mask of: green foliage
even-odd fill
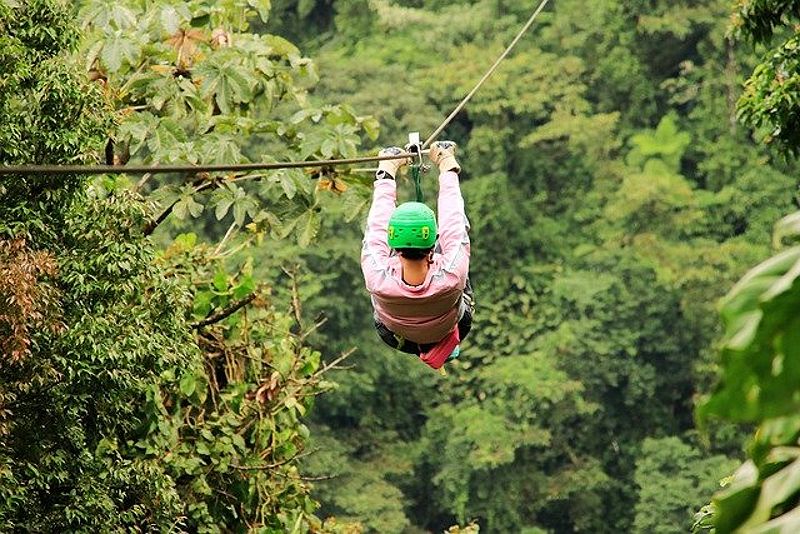
[[[721,304],[721,311],[726,327],[722,356],[724,374],[718,388],[703,410],[723,416],[746,421],[757,421],[790,414],[796,410],[793,399],[797,396],[793,352],[795,348],[794,332],[798,331],[791,311],[798,298],[795,282],[798,275],[800,248],[790,248],[753,269],[730,291]],[[765,367],[764,361],[772,363]]]
[[[219,3],[202,1],[179,5],[169,2],[125,2],[108,11],[106,3],[88,0],[83,3],[82,18],[87,34],[85,41],[86,67],[117,107],[120,125],[113,138],[116,162],[226,164],[284,159],[322,159],[354,156],[362,133],[375,137],[377,125],[372,118],[357,116],[348,106],[309,106],[308,91],[317,81],[315,66],[291,43],[278,35],[253,33],[250,26],[268,21],[270,2],[242,1]],[[241,176],[198,177],[190,184],[181,178],[157,176],[146,180],[143,191],[152,192],[165,210],[180,219],[206,217],[213,213],[219,221],[227,216],[238,228],[277,217],[286,223],[287,234],[293,230],[304,245],[309,244],[315,224],[303,208],[317,202],[317,195],[327,188],[286,186],[287,181],[274,179],[274,174]],[[236,199],[233,211],[229,211],[232,201],[219,193],[207,198],[202,193],[221,184],[231,190]],[[347,188],[340,176],[335,187],[326,187],[337,192]],[[244,181],[261,179],[257,188]],[[276,204],[282,205],[278,216],[271,207]],[[291,180],[309,180],[300,171],[300,177]],[[202,209],[208,201],[211,210]]]
[[[281,256],[299,264],[305,309],[330,318],[314,342],[326,347],[360,346],[355,369],[336,377],[343,387],[321,399],[315,416],[326,428],[326,447],[339,451],[328,473],[341,473],[321,490],[322,509],[375,526],[401,506],[412,528],[439,531],[465,519],[497,532],[632,532],[638,523],[670,531],[687,530],[691,510],[710,493],[729,456],[738,456],[742,429],[710,426],[714,448],[674,445],[661,458],[646,439],[693,435],[693,400],[710,386],[716,367],[710,355],[719,326],[713,304],[750,264],[766,255],[768,235],[776,218],[790,209],[793,165],[776,165],[735,126],[737,71],[751,67],[755,58],[725,38],[729,2],[625,2],[564,0],[551,7],[443,135],[460,143],[461,181],[472,229],[471,275],[478,306],[474,329],[462,345],[463,357],[448,366],[448,378],[439,381],[411,358],[385,350],[374,337],[369,300],[352,298],[362,291],[357,261],[360,230],[326,216],[321,222],[316,250],[279,247]],[[483,73],[530,13],[527,6],[478,1],[468,5],[436,0],[397,4],[336,0],[333,20],[324,16],[320,2],[303,18],[291,16],[270,22],[316,51],[321,78],[312,98],[344,102],[377,114],[382,144],[401,144],[409,131],[431,131]],[[277,267],[264,253],[258,265],[266,271]],[[410,184],[400,180],[400,199],[412,194]],[[364,498],[359,488],[375,487],[375,498]],[[670,502],[658,502],[658,488],[665,488]],[[426,184],[427,198],[433,198],[434,180]],[[682,469],[668,470],[671,457]],[[286,1],[283,13],[299,6]]]
[[[734,466],[736,462],[720,455],[705,458],[701,451],[688,445],[676,436],[658,439],[648,438],[643,441],[641,454],[637,457],[634,481],[640,489],[635,511],[634,528],[635,532],[670,533],[683,533],[688,531],[692,521],[693,504],[707,498],[717,487],[716,481]]]
[[[771,51],[763,63],[759,64],[746,84],[745,92],[739,102],[739,116],[742,121],[758,129],[759,135],[767,142],[776,141],[790,153],[796,153],[800,140],[800,130],[797,126],[799,118],[797,111],[800,101],[800,50],[800,35],[796,35],[784,43],[779,49]]]
[[[759,429],[750,447],[751,459],[739,468],[729,485],[714,497],[711,520],[718,532],[731,532],[737,529],[755,532],[775,528],[794,529],[797,524],[793,511],[800,486],[796,480],[796,447],[800,424],[795,414],[796,384],[793,355],[798,345],[794,338],[798,330],[795,318],[798,301],[797,280],[800,249],[793,247],[769,259],[747,273],[722,301],[721,312],[727,326],[722,350],[722,376],[714,394],[701,405],[699,412],[702,417],[717,416],[760,423]]]
[[[358,532],[359,526],[319,520],[312,514],[318,505],[310,497],[311,486],[298,469],[310,431],[303,421],[317,394],[332,388],[320,353],[304,344],[305,333],[295,327],[299,311],[292,315],[278,309],[267,288],[255,283],[251,264],[226,265],[226,255],[197,244],[195,236],[185,235],[160,257],[142,232],[153,212],[127,188],[124,179],[10,175],[0,183],[0,333],[4,358],[0,367],[0,523],[2,531],[169,531]],[[78,74],[69,54],[77,38],[68,3],[43,0],[18,4],[0,3],[0,26],[3,30],[0,115],[6,127],[0,137],[0,162],[96,162],[112,126],[114,100],[104,101],[99,87]],[[254,212],[252,202],[232,183],[221,189],[219,212],[230,212],[239,225]],[[154,141],[166,151],[188,138],[175,119],[158,123]],[[115,28],[135,24],[138,14],[119,4],[94,14]],[[204,207],[193,200],[193,190],[182,190],[176,209],[198,214]],[[123,65],[135,49],[129,42],[107,57]],[[165,5],[160,21],[171,28],[181,8]],[[265,17],[266,3],[251,3]],[[290,45],[273,38],[276,48]],[[154,142],[146,131],[141,140]]]
[[[303,456],[310,429],[301,420],[313,404],[314,396],[334,386],[322,377],[324,371],[320,353],[302,345],[300,337],[291,333],[294,318],[275,309],[267,292],[256,287],[250,268],[246,264],[241,272],[229,275],[207,247],[196,245],[194,235],[181,236],[165,255],[169,275],[180,273],[190,281],[193,297],[192,314],[198,322],[218,314],[256,292],[258,297],[245,312],[229,315],[199,329],[197,340],[206,357],[189,367],[171,369],[161,375],[166,384],[152,390],[147,398],[148,434],[135,444],[145,457],[161,459],[186,507],[188,529],[209,532],[258,526],[275,531],[321,529],[321,522],[311,514],[317,505],[309,496],[310,487],[298,470],[297,461]]]
[[[691,141],[691,137],[688,133],[679,131],[675,116],[666,116],[660,121],[658,126],[654,131],[640,133],[631,137],[630,142],[632,148],[627,157],[627,163],[634,167],[646,168],[649,161],[661,161],[669,170],[674,172],[680,170],[680,161]]]
[[[6,354],[0,371],[2,480],[0,518],[3,530],[91,530],[156,525],[168,528],[182,515],[174,484],[158,461],[143,458],[127,449],[108,455],[105,442],[127,443],[141,435],[142,402],[162,371],[188,363],[194,354],[180,311],[186,295],[153,264],[153,248],[142,242],[140,231],[147,212],[128,196],[99,198],[86,192],[86,179],[48,177],[24,178],[12,176],[3,180],[1,236],[23,238],[36,253],[51,256],[58,266],[49,273],[43,271],[30,289],[34,296],[44,291],[57,301],[39,310],[41,321],[53,327],[28,329],[27,351],[14,357]],[[0,158],[5,163],[37,161],[68,162],[91,161],[105,138],[109,114],[98,92],[83,82],[66,55],[77,36],[67,4],[38,0],[3,11],[4,40],[13,44],[14,62],[4,64],[3,85],[14,90],[2,92],[0,114],[6,127],[0,145]],[[4,319],[3,327],[35,320],[35,315]],[[12,269],[25,255],[3,256]]]
[[[800,271],[796,245],[781,252],[750,270],[731,290],[721,302],[720,312],[726,326],[721,349],[721,377],[713,393],[699,406],[698,413],[703,418],[714,416],[756,423],[758,428],[748,447],[748,458],[714,497],[711,504],[698,513],[694,531],[735,532],[791,532],[799,528],[797,501],[799,494],[797,448],[800,425],[796,415],[797,389],[796,351],[798,326],[796,319],[800,296],[797,281]],[[739,103],[740,116],[749,124],[768,129],[767,141],[775,140],[786,154],[796,153],[800,142],[797,131],[798,90],[791,77],[797,70],[797,34],[771,53],[756,68]],[[733,21],[736,32],[758,42],[767,42],[797,15],[798,3],[749,1],[741,3]],[[796,235],[796,213],[777,222],[774,243],[779,246],[784,238]]]
[[[320,511],[324,514],[332,514],[341,520],[361,520],[361,525],[369,532],[401,532],[412,524],[404,509],[407,502],[402,491],[384,478],[388,475],[399,475],[409,464],[410,449],[398,442],[394,443],[391,450],[387,447],[366,447],[355,442],[348,443],[334,439],[327,427],[313,426],[311,444],[317,451],[304,462],[304,468],[323,479],[330,478],[318,484],[315,495],[325,503]],[[383,442],[390,442],[398,436],[381,436]]]
[[[74,48],[78,35],[70,22],[71,15],[66,3],[35,0],[12,7],[4,5],[0,15],[0,113],[4,118],[5,125],[0,133],[0,159],[6,164],[37,162],[42,163],[64,161],[72,163],[94,163],[111,122],[109,114],[96,89],[79,82],[79,72],[75,65],[65,60],[64,53]],[[77,182],[73,177],[31,179],[16,177],[0,183],[0,199],[16,200],[0,204],[7,225],[12,226],[26,220],[21,210],[36,209],[36,200],[64,191],[70,196]],[[9,235],[25,236],[24,226],[14,226]],[[20,210],[13,214],[5,210]]]
[[[519,458],[554,445],[554,437],[549,429],[565,412],[579,416],[592,413],[597,408],[583,401],[581,384],[571,380],[541,353],[532,357],[510,356],[480,370],[472,385],[466,392],[467,398],[451,406],[441,405],[431,412],[425,431],[424,449],[437,452],[441,457],[434,465],[438,466],[432,480],[439,489],[435,498],[440,507],[451,510],[459,521],[466,521],[471,512],[486,517],[489,530],[505,530],[514,526],[515,506],[498,505],[488,488],[502,483]],[[535,480],[527,482],[535,488]]]
[[[796,154],[800,145],[800,116],[797,111],[800,106],[800,34],[796,25],[792,26],[800,11],[800,4],[795,0],[772,2],[761,0],[749,0],[740,3],[733,22],[734,33],[758,43],[769,44],[776,36],[782,43],[768,50],[745,84],[745,91],[738,103],[739,118],[745,123],[757,129],[759,135],[767,143],[774,141],[787,153]]]
[[[798,16],[800,5],[796,0],[780,0],[776,1],[764,0],[746,0],[739,3],[733,17],[733,28],[737,35],[757,41],[768,41],[780,32],[780,28]]]
[[[243,176],[148,177],[134,187],[174,216],[160,240],[189,225],[201,236],[183,235],[157,260],[138,232],[152,214],[126,193],[127,181],[98,178],[88,190],[82,178],[2,181],[4,236],[27,238],[0,248],[1,271],[24,283],[0,282],[3,291],[29,299],[0,311],[20,359],[32,368],[3,379],[0,487],[6,529],[37,529],[23,512],[50,506],[48,526],[93,530],[100,518],[118,519],[118,528],[206,530],[440,532],[459,522],[450,532],[684,532],[692,507],[703,500],[738,449],[741,429],[708,423],[712,448],[695,445],[692,405],[718,371],[710,354],[720,327],[712,304],[747,268],[767,254],[770,227],[790,207],[795,164],[774,162],[732,122],[740,71],[752,69],[756,58],[725,37],[729,2],[596,1],[563,0],[553,6],[444,134],[460,143],[461,179],[472,227],[472,278],[479,306],[474,328],[443,380],[408,356],[389,352],[375,336],[358,266],[359,224],[371,188],[369,175],[291,170]],[[354,155],[364,133],[384,144],[402,144],[409,131],[431,131],[485,70],[529,14],[529,6],[480,0],[467,5],[440,0],[396,4],[361,0],[162,2],[81,2],[86,38],[81,50],[93,86],[58,86],[76,74],[28,42],[77,42],[73,32],[41,32],[34,12],[0,1],[0,103],[6,128],[0,133],[2,161],[94,161],[111,136],[117,163],[265,161]],[[788,269],[771,277],[753,277],[726,301],[723,380],[710,404],[717,413],[762,424],[744,469],[697,519],[696,529],[794,522],[796,425],[790,395],[793,280]],[[8,441],[24,424],[5,399],[42,390],[55,408],[30,415],[69,421],[69,450],[39,463],[18,461],[31,440]],[[776,111],[785,135],[793,125],[791,72],[792,50],[785,48],[750,91],[777,91],[764,109],[753,99],[752,121]],[[356,346],[352,370],[336,373],[340,387],[312,402],[313,395],[329,389],[320,355]],[[77,470],[88,475],[75,492],[50,484],[73,500],[42,503],[25,482],[75,481]],[[59,360],[70,380],[46,390],[50,346],[63,338],[71,342],[58,350],[89,355]],[[766,20],[776,31],[792,17],[764,18],[774,2],[742,2],[745,20]],[[48,2],[30,2],[59,30],[71,19]],[[340,519],[316,520],[306,469],[315,478],[321,513]],[[786,219],[778,239],[792,236],[797,220]],[[282,34],[318,57],[317,67]],[[786,286],[773,297],[760,298],[783,278]],[[411,196],[411,187],[400,179],[400,198]],[[353,109],[375,113],[381,124],[358,114]],[[72,382],[82,394],[65,401]],[[65,302],[63,318],[50,304]],[[426,175],[427,197],[437,184]],[[36,476],[14,466],[35,465]],[[216,247],[197,244],[223,237]]]
[[[316,414],[326,454],[314,474],[338,476],[320,487],[323,512],[360,520],[369,530],[443,529],[461,519],[473,519],[491,531],[525,532],[556,531],[624,532],[666,517],[657,527],[673,531],[687,527],[688,511],[716,479],[723,455],[738,453],[736,429],[713,430],[726,439],[718,452],[675,444],[661,456],[647,437],[685,435],[693,429],[692,398],[706,387],[714,368],[709,356],[717,325],[711,304],[754,258],[764,257],[766,236],[775,218],[790,206],[791,167],[776,167],[731,124],[738,70],[753,63],[750,55],[737,59],[724,31],[727,2],[596,2],[590,12],[578,0],[559,2],[447,131],[462,146],[462,183],[472,224],[472,272],[479,308],[476,324],[446,382],[437,382],[410,358],[386,352],[373,337],[368,299],[359,299],[358,228],[344,226],[364,205],[362,190],[344,193],[341,207],[319,196],[302,222],[322,239],[308,252],[270,240],[270,254],[258,254],[257,270],[270,273],[289,261],[306,309],[329,320],[316,336],[318,346],[345,348],[358,343],[357,369],[337,377],[343,387],[320,401]],[[431,131],[484,70],[525,18],[524,8],[480,1],[467,5],[436,1],[399,5],[340,0],[331,5],[284,1],[270,24],[319,49],[320,83],[311,96],[319,101],[341,101],[376,113],[382,124],[381,143],[400,144],[409,130]],[[323,133],[309,146],[332,149],[337,139]],[[658,487],[667,487],[669,503],[653,498]],[[280,237],[282,224],[269,221],[270,235]],[[682,467],[680,475],[668,470],[672,458]],[[313,217],[315,203],[326,216]]]

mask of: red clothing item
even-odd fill
[[[459,331],[456,326],[450,334],[438,343],[429,351],[420,355],[421,360],[434,369],[441,368],[455,348],[459,345],[460,341]]]

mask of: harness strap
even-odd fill
[[[424,196],[421,183],[420,174],[420,164],[412,164],[410,167],[411,175],[415,187],[416,201],[424,204]]]

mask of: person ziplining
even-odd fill
[[[470,248],[469,227],[459,186],[460,168],[455,157],[455,143],[448,141],[432,143],[428,158],[439,167],[438,225],[434,212],[422,202],[407,202],[396,208],[396,185],[394,180],[399,169],[410,162],[409,156],[421,156],[424,150],[446,127],[501,64],[546,6],[549,0],[542,0],[516,36],[476,84],[424,143],[415,145],[413,154],[394,146],[383,150],[377,156],[309,161],[268,162],[213,165],[180,164],[176,165],[0,165],[0,175],[45,176],[64,174],[124,174],[240,172],[294,168],[327,167],[379,160],[361,262],[367,288],[371,295],[378,334],[385,343],[398,350],[417,355],[433,369],[441,369],[445,362],[460,355],[460,343],[471,329],[474,304],[471,286],[468,277]],[[204,181],[196,185],[195,192],[213,187],[218,181]],[[172,210],[173,203],[155,221],[156,227]],[[253,178],[247,174],[229,180],[234,182]]]
[[[432,143],[428,157],[439,168],[438,221],[432,209],[421,202],[407,202],[396,207],[396,177],[399,169],[410,162],[409,158],[381,161],[375,176],[373,198],[368,216],[361,257],[362,272],[373,304],[375,327],[380,338],[392,348],[419,356],[422,361],[434,369],[440,369],[447,360],[458,357],[461,343],[471,329],[474,310],[474,301],[468,276],[470,251],[469,228],[459,184],[460,167],[455,157],[455,142],[444,141]],[[398,147],[389,147],[380,151],[379,156],[399,155],[405,152]]]

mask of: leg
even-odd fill
[[[375,318],[374,324],[377,332],[382,341],[392,348],[408,354],[419,355],[420,353],[420,348],[418,344],[407,340],[395,334],[382,323]]]
[[[467,278],[466,285],[462,297],[462,302],[461,304],[463,311],[462,315],[458,323],[459,335],[460,339],[463,340],[471,330],[475,306],[472,287],[469,278]]]

